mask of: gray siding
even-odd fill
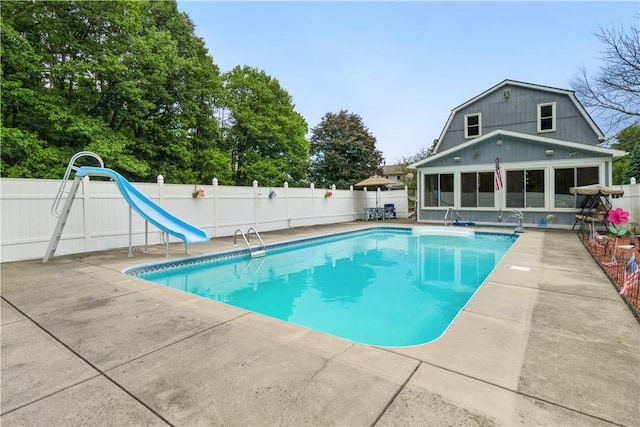
[[[443,157],[424,164],[419,169],[437,166],[466,166],[472,164],[484,169],[487,166],[492,166],[495,160],[495,156],[499,156],[503,164],[525,160],[530,161],[554,161],[573,158],[578,158],[582,160],[590,158],[606,158],[611,157],[606,154],[575,150],[563,146],[547,144],[536,141],[529,141],[517,138],[499,137],[503,142],[501,146],[496,145],[496,139],[490,139],[463,149],[453,150],[447,155]],[[553,155],[546,155],[546,149],[553,149]],[[460,157],[459,161],[454,161],[454,157]]]
[[[505,81],[456,108],[451,116],[439,143],[438,152],[419,166],[417,170],[427,173],[450,173],[456,176],[453,189],[455,213],[460,214],[460,221],[473,221],[479,224],[513,227],[516,221],[508,216],[513,212],[510,208],[505,208],[516,194],[503,192],[495,195],[496,206],[489,208],[461,208],[462,201],[460,174],[471,171],[486,172],[495,170],[495,156],[499,156],[503,171],[515,170],[514,164],[519,164],[518,169],[531,167],[545,170],[544,191],[544,204],[533,203],[547,208],[530,207],[524,208],[525,224],[531,227],[555,227],[570,228],[575,222],[575,213],[579,210],[568,207],[574,203],[566,203],[572,196],[564,195],[559,199],[555,196],[553,166],[564,168],[599,166],[603,185],[610,185],[610,160],[615,153],[611,150],[595,148],[600,142],[601,133],[568,91],[509,81]],[[441,223],[447,211],[446,207],[422,207],[424,182],[418,182],[418,221]],[[555,103],[555,131],[538,133],[538,104]],[[481,113],[481,136],[471,139],[464,139],[464,115]],[[557,216],[552,224],[546,224],[546,218],[551,212]],[[539,190],[533,197],[541,197]],[[508,89],[510,97],[503,96]]]
[[[580,143],[594,146],[600,143],[596,134],[569,96],[540,89],[509,85],[505,85],[484,96],[473,103],[462,108],[454,114],[450,125],[440,144],[439,153],[470,140],[464,138],[464,115],[469,114],[482,113],[482,136],[498,129],[506,130],[531,135],[539,135],[549,138]],[[537,133],[537,104],[556,102],[556,132]],[[511,95],[507,100],[503,95],[505,90],[509,90]]]

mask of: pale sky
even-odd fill
[[[389,165],[431,146],[433,140],[439,137],[451,110],[505,79],[509,79],[570,90],[582,67],[594,76],[603,64],[600,53],[605,47],[595,36],[599,28],[628,30],[640,22],[640,1],[566,2],[470,1],[349,2],[333,1],[316,2],[298,1],[280,2],[177,1],[179,10],[187,13],[194,22],[196,36],[203,38],[211,56],[223,73],[238,65],[246,65],[261,70],[278,81],[291,97],[296,111],[304,117],[310,130],[319,124],[325,114],[347,110],[360,116]]]

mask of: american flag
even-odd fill
[[[622,290],[620,292],[621,295],[625,295],[635,286],[637,286],[640,281],[640,269],[638,269],[638,265],[634,253],[631,258],[625,267],[624,281]]]
[[[500,165],[499,160],[500,160],[499,156],[496,156],[495,161],[495,185],[496,191],[500,190],[503,186],[502,182]]]

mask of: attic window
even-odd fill
[[[481,135],[481,113],[476,113],[474,114],[469,114],[464,116],[465,124],[465,138],[472,138],[477,137]]]
[[[538,121],[537,132],[541,133],[544,132],[552,132],[556,130],[556,105],[555,101],[550,103],[538,104],[537,114],[538,116]]]

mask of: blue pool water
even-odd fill
[[[425,233],[418,230],[387,227],[269,246],[265,257],[250,258],[246,250],[162,264],[135,267],[125,272],[150,281],[364,344],[387,346],[408,346],[422,344],[439,338],[514,242],[516,236],[499,233],[484,233],[448,228],[445,235],[435,229]]]

